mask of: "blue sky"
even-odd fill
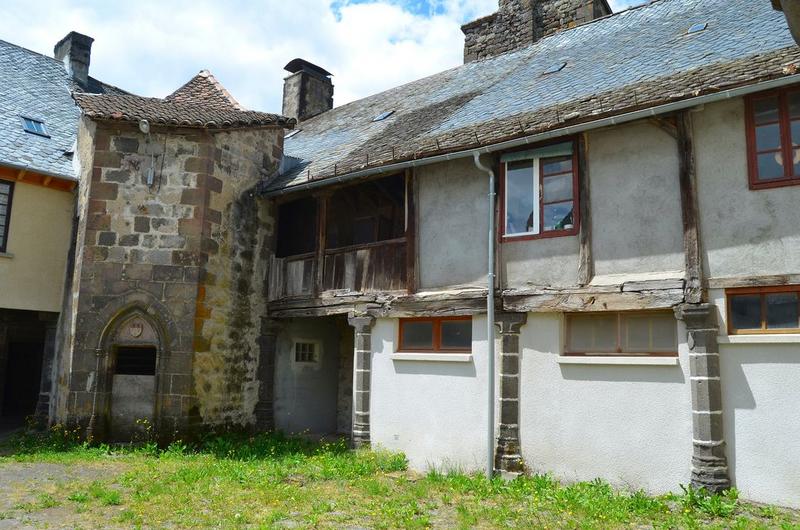
[[[459,65],[462,61],[463,38],[459,25],[497,10],[497,0],[227,0],[140,0],[116,3],[103,0],[3,0],[3,21],[0,38],[51,56],[53,45],[72,29],[94,37],[90,75],[143,96],[165,97],[202,69],[209,69],[245,107],[279,113],[285,63],[298,56],[322,66],[334,74],[335,104],[341,104]],[[611,0],[615,12],[643,0]]]

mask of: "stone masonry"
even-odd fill
[[[156,380],[156,428],[162,437],[185,432],[195,424],[252,424],[258,396],[257,370],[263,306],[265,248],[273,234],[269,208],[259,207],[250,189],[263,177],[276,169],[282,146],[283,131],[277,126],[225,131],[171,127],[156,127],[146,136],[135,125],[82,119],[78,149],[84,171],[79,196],[78,248],[83,250],[76,258],[72,299],[67,309],[72,317],[72,335],[60,362],[71,376],[61,383],[66,397],[56,410],[57,420],[90,427],[92,436],[104,437],[109,415],[113,349],[106,336],[115,321],[137,310],[160,331]]]
[[[605,0],[499,0],[499,8],[497,12],[464,25],[462,29],[465,36],[464,53],[464,62],[470,62],[506,53],[526,46],[561,29],[573,27],[610,14],[611,10]]]

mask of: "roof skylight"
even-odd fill
[[[700,32],[706,29],[708,25],[708,24],[704,22],[702,23],[696,23],[689,27],[688,31],[687,29],[687,34],[691,34],[695,33]]]
[[[552,65],[542,73],[546,75],[556,73],[562,70],[568,64],[565,62],[560,62]]]
[[[373,119],[372,121],[375,122],[384,120],[393,114],[394,114],[395,111],[391,110],[393,111],[389,111],[383,112],[374,118]]]
[[[45,127],[44,122],[30,118],[22,117],[23,123],[23,129],[27,132],[41,136],[46,137],[50,137]]]

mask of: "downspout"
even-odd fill
[[[487,452],[486,475],[490,480],[494,474],[495,416],[495,312],[494,301],[495,277],[495,175],[492,169],[482,164],[480,160],[480,152],[473,152],[474,164],[478,169],[487,173],[489,178],[488,209],[488,254],[487,277],[487,335],[488,393]]]

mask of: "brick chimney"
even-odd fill
[[[283,96],[282,114],[287,117],[295,118],[300,122],[330,110],[333,106],[333,92],[334,88],[330,77],[333,75],[322,68],[302,59],[297,58],[289,62],[284,68],[292,74],[285,78]]]
[[[89,69],[91,49],[92,43],[94,39],[88,36],[72,31],[56,44],[54,48],[54,55],[55,59],[63,62],[67,71],[80,86],[84,88],[88,86]]]
[[[464,53],[464,63],[495,56],[521,48],[560,30],[573,27],[612,13],[607,0],[499,0],[499,9],[495,13],[463,25],[462,30],[465,36]]]

